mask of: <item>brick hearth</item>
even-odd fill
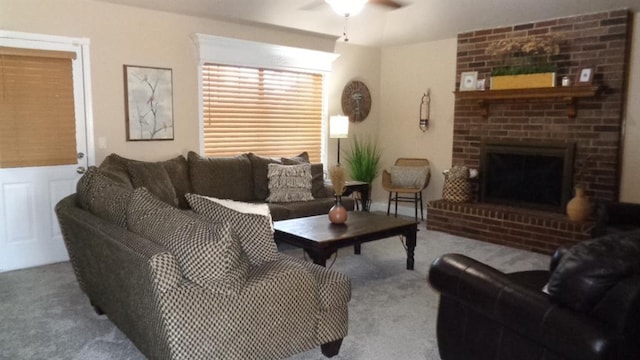
[[[542,253],[551,254],[561,245],[569,246],[590,237],[590,232],[594,226],[594,222],[572,222],[563,214],[559,214],[514,207],[482,203],[455,203],[441,200],[427,202],[428,214],[427,229],[440,231],[484,241]]]
[[[581,68],[594,68],[594,84],[603,86],[606,90],[603,96],[578,100],[576,118],[567,117],[566,104],[563,99],[539,99],[511,100],[492,103],[487,116],[483,116],[481,104],[473,100],[457,98],[455,102],[452,164],[480,168],[480,149],[482,141],[563,141],[575,144],[574,183],[583,183],[589,196],[596,201],[617,201],[619,188],[619,170],[622,136],[622,124],[627,74],[631,15],[626,9],[607,12],[554,19],[493,29],[478,30],[458,35],[457,65],[456,82],[462,72],[477,71],[479,79],[489,80],[493,60],[484,51],[494,42],[504,38],[556,34],[566,41],[556,57],[557,77],[568,76],[574,81]],[[593,223],[572,223],[565,215],[497,205],[473,203],[457,204],[436,200],[428,203],[427,228],[485,241],[546,253],[550,253],[560,245],[569,245],[589,237],[589,231]]]

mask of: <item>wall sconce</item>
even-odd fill
[[[428,89],[426,93],[422,96],[421,100],[419,116],[419,126],[422,131],[425,132],[427,131],[429,125],[430,103],[431,99],[430,98],[430,89]]]
[[[329,132],[329,137],[338,139],[337,158],[337,164],[340,165],[340,138],[348,138],[349,124],[349,117],[342,115],[335,115],[330,117]]]

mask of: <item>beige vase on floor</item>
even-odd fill
[[[569,219],[573,221],[584,221],[588,219],[591,213],[592,208],[591,203],[589,197],[585,195],[584,189],[580,187],[575,187],[575,195],[567,204],[566,208]]]

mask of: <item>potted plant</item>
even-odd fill
[[[486,53],[494,58],[495,66],[491,73],[491,90],[525,88],[548,87],[555,87],[555,76],[556,66],[552,58],[560,52],[560,39],[551,33],[550,35],[532,36],[517,38],[509,38],[500,40],[493,43],[487,48]]]
[[[380,164],[381,154],[375,142],[369,138],[360,139],[355,135],[349,149],[347,150],[345,158],[349,171],[352,180],[367,182],[369,185],[369,192],[371,192],[371,185],[373,181],[380,173]],[[363,204],[363,208],[367,209],[369,204]],[[368,199],[372,198],[369,193]]]

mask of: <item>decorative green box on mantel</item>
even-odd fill
[[[551,72],[547,73],[540,73],[516,75],[511,75],[491,76],[491,80],[490,89],[493,90],[518,89],[537,88],[542,88],[555,87],[556,79],[555,72]]]

